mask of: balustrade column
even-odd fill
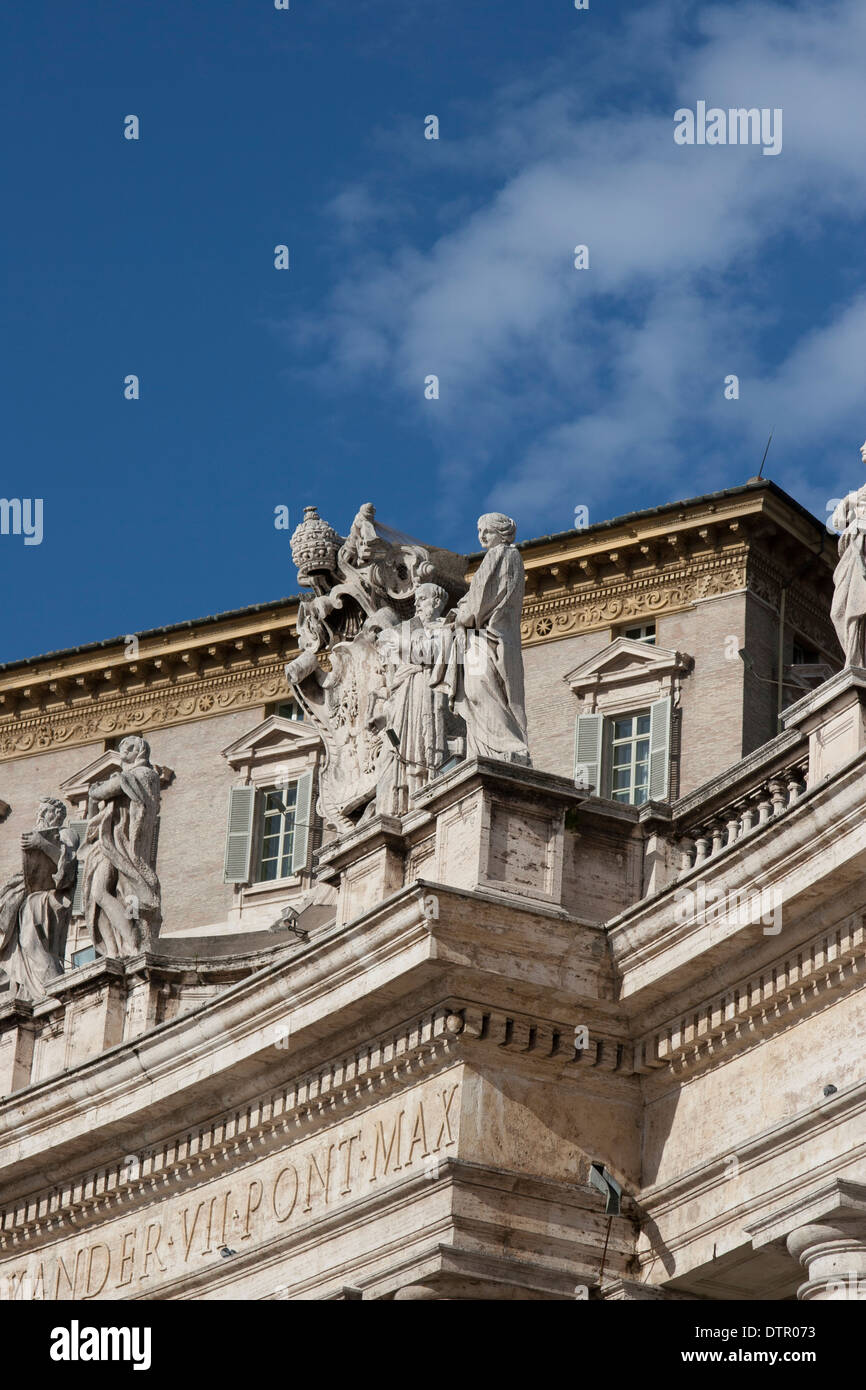
[[[695,836],[696,853],[695,866],[704,862],[709,858],[711,849],[711,841],[706,830],[703,826],[697,832]]]
[[[786,785],[785,780],[781,777],[775,777],[769,780],[769,789],[772,801],[772,815],[777,816],[783,813],[787,808],[788,802]]]

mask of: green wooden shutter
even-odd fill
[[[311,835],[312,807],[312,793],[313,775],[312,771],[307,771],[300,776],[297,783],[292,861],[292,873],[300,873],[308,867],[309,846]]]
[[[668,799],[669,777],[671,720],[672,701],[670,696],[652,704],[650,710],[649,799],[663,802]]]
[[[575,733],[574,778],[576,783],[581,784],[600,795],[603,729],[603,716],[597,713],[577,716]]]
[[[80,916],[83,912],[82,892],[84,869],[85,836],[88,822],[84,820],[70,820],[67,824],[68,828],[77,832],[79,839],[79,845],[77,853],[77,868],[76,879],[72,902],[71,911],[72,916]]]
[[[230,788],[224,868],[224,883],[245,883],[249,882],[255,803],[255,789],[250,786]]]

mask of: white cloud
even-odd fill
[[[781,360],[762,362],[755,342],[777,313],[760,282],[798,231],[819,255],[824,227],[862,218],[866,205],[866,105],[861,56],[866,49],[866,9],[859,0],[819,6],[720,5],[699,15],[703,38],[696,48],[671,40],[662,71],[667,93],[604,104],[604,70],[596,70],[578,86],[558,72],[502,90],[486,129],[436,152],[458,177],[499,171],[501,183],[470,210],[457,198],[450,226],[424,250],[407,244],[359,252],[324,308],[304,329],[329,378],[361,379],[369,372],[436,432],[450,489],[477,488],[477,468],[505,467],[487,500],[517,513],[524,526],[567,527],[575,503],[589,501],[604,514],[629,509],[628,489],[649,470],[659,474],[658,500],[739,482],[755,471],[769,424],[778,427],[770,471],[781,483],[807,493],[805,450],[825,450],[846,487],[842,439],[862,432],[865,301],[856,285],[845,301],[803,315]],[[784,113],[784,152],[769,160],[756,148],[674,146],[673,110],[701,98],[720,106],[780,106]],[[674,7],[654,6],[633,17],[616,49],[618,81],[640,79],[651,24],[669,32]],[[378,195],[361,183],[341,192],[331,209],[354,232],[375,222]],[[440,377],[441,395],[432,412],[421,387],[429,372]],[[730,371],[741,376],[741,400],[724,401],[723,380]],[[575,271],[571,255],[577,242],[590,246],[590,270]],[[823,484],[803,500],[823,508]],[[695,441],[703,429],[712,446],[696,454]],[[514,440],[531,440],[518,458]]]

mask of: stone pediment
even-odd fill
[[[245,735],[222,750],[222,754],[232,767],[238,768],[251,763],[279,759],[320,746],[321,740],[316,730],[303,721],[287,719],[276,714],[270,716]]]
[[[83,769],[62,783],[59,789],[61,796],[71,803],[86,801],[90,786],[97,782],[103,781],[114,773],[120,771],[122,765],[119,752],[115,749],[108,749]],[[169,786],[174,779],[175,774],[172,769],[154,764],[155,769],[159,773],[161,789]]]
[[[564,678],[578,697],[593,706],[603,705],[608,697],[637,695],[641,698],[661,698],[670,694],[678,702],[681,679],[691,668],[694,660],[687,654],[621,636],[574,668]]]

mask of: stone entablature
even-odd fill
[[[326,1129],[337,1111],[347,1117],[425,1077],[446,1073],[459,1059],[481,1060],[486,1053],[497,1057],[504,1049],[539,1078],[576,1079],[580,1068],[629,1073],[631,1050],[613,1038],[592,1037],[586,1049],[575,1047],[573,1024],[488,1011],[458,1000],[449,1000],[351,1051],[327,1060],[283,1086],[260,1093],[244,1105],[209,1119],[206,1125],[179,1131],[142,1150],[0,1206],[0,1259],[29,1240],[39,1244],[67,1230],[78,1232],[112,1214],[134,1211],[150,1197],[167,1191],[182,1192],[197,1185],[205,1168],[210,1176],[230,1171],[239,1145],[259,1155],[281,1147],[287,1133],[293,1142]],[[576,1182],[587,1183],[590,1159],[585,1156],[577,1166]],[[444,1105],[440,1119],[451,1116],[451,1103]]]
[[[224,991],[229,985],[250,975],[281,951],[298,943],[288,932],[258,932],[196,943],[181,938],[122,960],[101,957],[61,976],[47,988],[47,998],[37,1003],[0,996],[0,1099],[73,1068],[180,1016]]]
[[[776,610],[782,588],[786,588],[787,622],[806,633],[831,655],[837,651],[828,609],[835,555],[825,531],[788,509],[777,490],[751,485],[726,494],[658,509],[650,513],[523,546],[526,569],[526,597],[521,631],[524,646],[625,623],[646,621],[720,595],[751,588]],[[800,572],[807,549],[816,556],[807,581]]]
[[[289,601],[284,607],[198,630],[195,624],[185,624],[182,630],[165,637],[141,637],[136,656],[126,656],[131,644],[123,639],[94,655],[71,652],[0,672],[0,758],[7,759],[188,721],[290,697],[284,674],[285,661],[298,653],[294,627],[297,604]]]
[[[657,1028],[634,1047],[637,1063],[674,1083],[718,1063],[743,1050],[759,1045],[766,1036],[796,1024],[799,1020],[827,1006],[837,995],[861,987],[866,977],[866,930],[862,913],[848,917],[804,943],[789,948],[765,964]]]

